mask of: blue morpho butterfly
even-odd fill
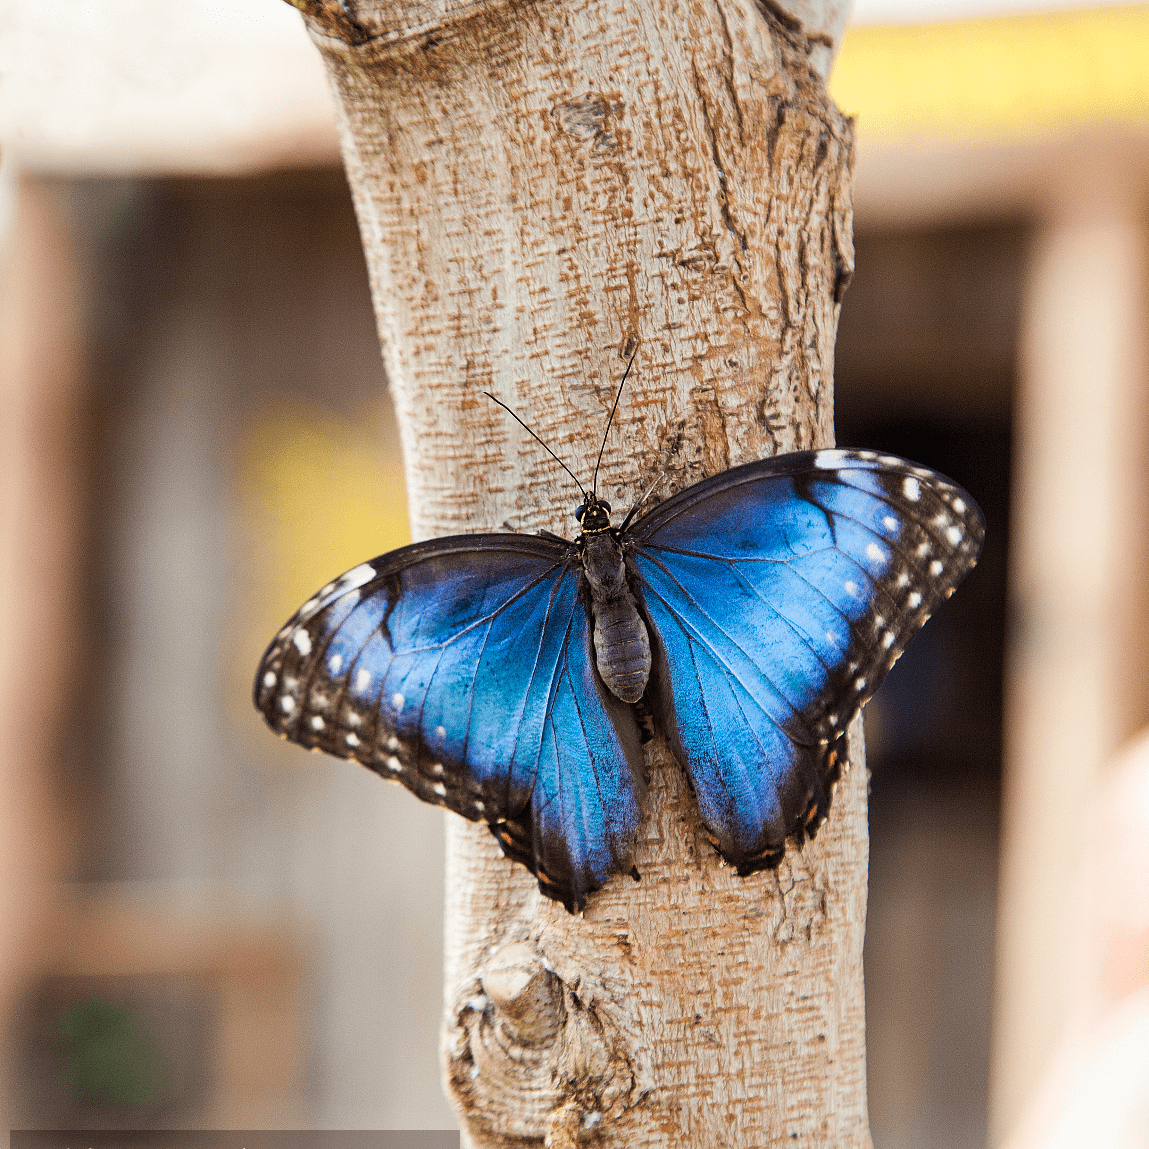
[[[739,466],[690,486],[638,518],[641,499],[617,528],[610,525],[610,506],[590,489],[575,513],[582,531],[573,542],[551,534],[468,534],[416,543],[361,564],[319,590],[279,632],[258,666],[254,702],[273,730],[305,747],[356,760],[428,801],[487,824],[507,856],[530,869],[543,893],[575,911],[615,873],[630,871],[645,787],[639,717],[644,710],[689,775],[707,833],[719,853],[743,875],[779,864],[787,841],[811,838],[827,814],[844,759],[846,727],[883,680],[908,640],[975,564],[984,534],[983,516],[968,494],[936,472],[872,451],[826,450],[788,454]]]

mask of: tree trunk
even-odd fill
[[[598,491],[623,510],[661,473],[658,498],[742,461],[832,443],[832,361],[839,302],[852,270],[851,129],[823,86],[844,13],[811,3],[790,13],[774,0],[714,0],[686,7],[663,0],[439,4],[297,0],[325,57],[339,102],[343,150],[364,240],[383,352],[403,438],[414,537],[513,527],[573,534],[577,493],[571,480],[482,391],[507,401],[588,484],[617,384],[632,349],[638,356],[604,454]],[[540,895],[528,871],[504,859],[486,828],[449,815],[444,1065],[448,1088],[472,1145],[733,1146],[867,1146],[862,969],[867,844],[861,730],[853,728],[852,761],[818,841],[788,854],[778,871],[739,879],[707,844],[688,785],[658,738],[647,745],[650,788],[635,858],[642,879],[616,878],[576,917]]]

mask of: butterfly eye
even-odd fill
[[[604,500],[599,500],[599,505],[608,515],[611,511],[611,505]]]
[[[587,507],[585,503],[578,506],[575,512],[576,521],[581,522],[587,511]]]

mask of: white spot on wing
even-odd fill
[[[320,715],[316,715],[311,718],[310,723],[313,729],[317,731],[322,730],[325,724],[323,719]]]
[[[345,738],[346,743],[353,748],[360,746],[360,740],[354,732],[348,732]]]
[[[963,531],[956,525],[950,527],[945,534],[952,546],[957,546],[960,542],[963,536]]]
[[[432,787],[433,792],[440,797],[446,797],[446,789],[443,783],[437,781]]]
[[[895,530],[898,524],[896,519],[892,515],[887,515],[882,519],[883,526],[888,530]]]
[[[920,485],[919,480],[911,476],[907,476],[904,480],[903,485],[903,493],[905,498],[912,502],[917,502],[920,498]]]
[[[341,654],[335,653],[330,657],[328,664],[329,668],[332,673],[338,673],[342,666],[343,659]]]
[[[940,576],[944,569],[942,562],[938,560],[934,560],[930,565],[930,574],[935,577]]]
[[[848,595],[855,597],[858,595],[859,591],[857,584],[852,581],[848,580],[843,584],[843,588]]]
[[[338,584],[341,590],[345,591],[360,587],[372,579],[375,575],[375,569],[368,563],[363,563],[344,574],[339,580]]]
[[[361,692],[365,690],[371,681],[371,677],[370,673],[367,669],[361,668],[358,672],[356,678],[356,687]]]
[[[299,651],[301,655],[306,656],[311,652],[312,646],[311,637],[305,629],[300,628],[296,630],[292,638],[293,643]]]
[[[885,552],[875,543],[871,542],[866,549],[866,553],[869,558],[875,561],[884,561],[886,557]]]
[[[388,768],[394,772],[400,772],[402,769],[402,765],[398,758],[394,756],[389,756],[386,761]]]
[[[264,676],[262,681],[264,688],[269,688],[274,686],[277,680],[277,676],[274,672],[268,671]]]
[[[907,601],[908,604],[911,609],[916,609],[922,603],[922,595],[915,591],[908,596]]]
[[[817,452],[815,459],[815,466],[820,469],[829,470],[838,468],[846,460],[846,453],[841,450],[824,450]]]
[[[391,701],[394,708],[397,712],[402,710],[405,703],[405,696],[400,692],[395,692],[392,696]]]
[[[294,699],[288,695],[283,695],[280,699],[280,704],[281,708],[287,715],[294,711],[296,704]]]
[[[955,498],[952,503],[952,507],[957,514],[964,514],[967,508],[965,502],[960,498]]]

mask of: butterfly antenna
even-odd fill
[[[626,530],[630,523],[646,501],[658,486],[666,477],[666,473],[662,472],[656,477],[636,503],[633,505],[618,529],[620,533]]]
[[[610,428],[621,397],[623,388],[637,354],[638,347],[636,347],[629,360],[618,389],[614,403],[604,433],[592,480],[592,496],[596,491],[598,473]]]
[[[508,406],[488,391],[483,394],[505,410],[515,419],[574,480],[585,502],[587,495],[581,483],[571,470],[527,424]]]

